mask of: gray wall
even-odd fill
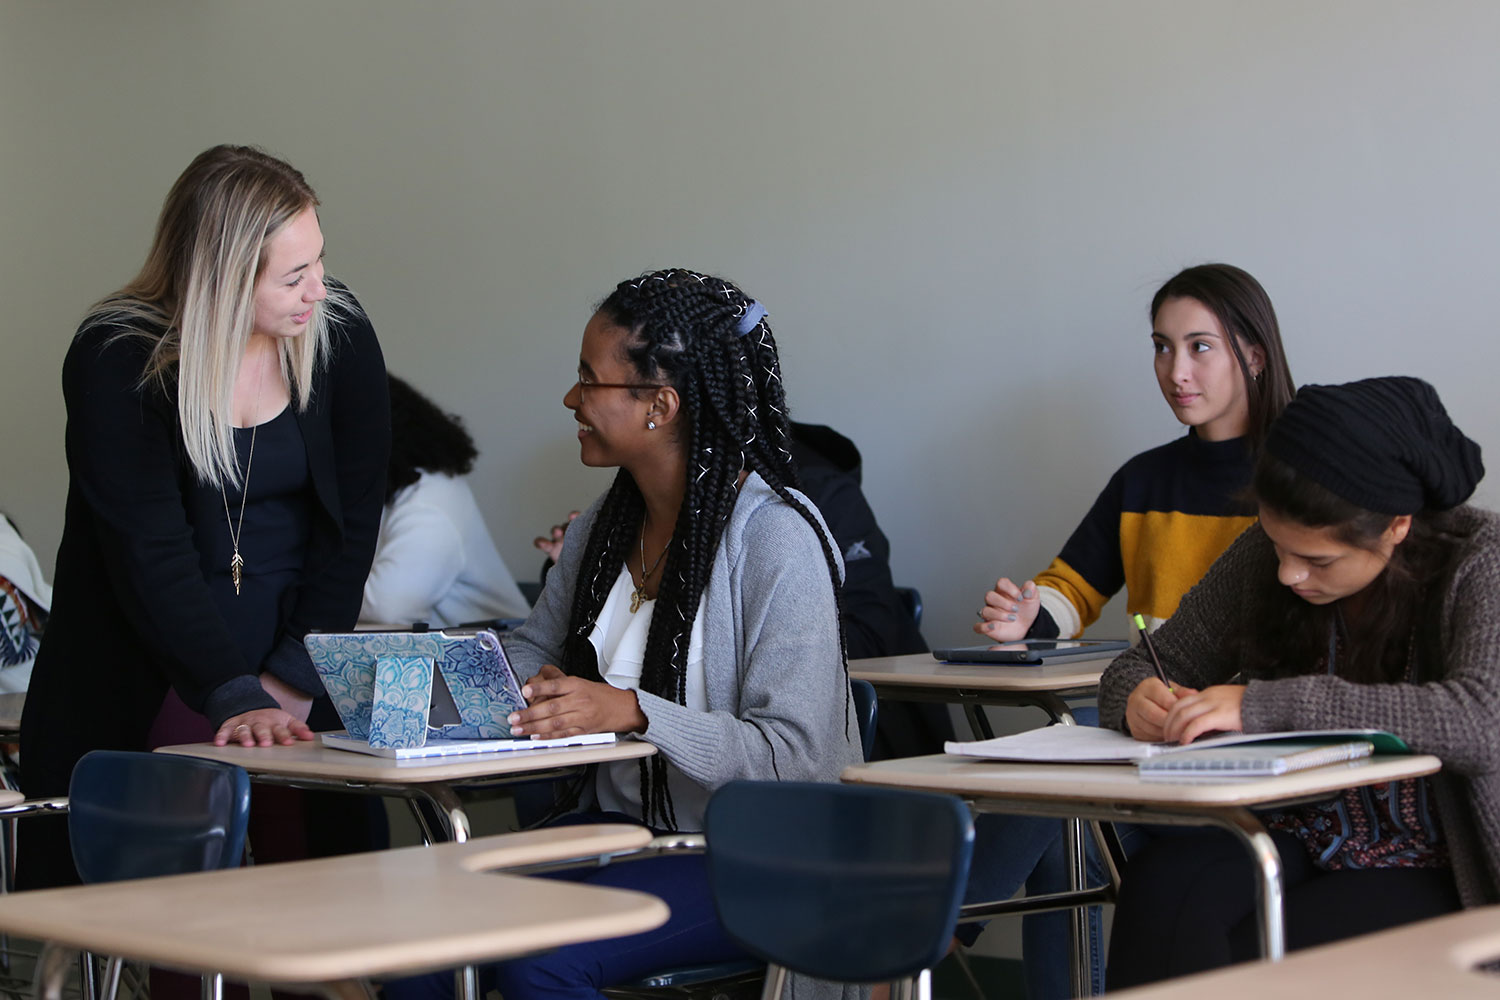
[[[0,372],[0,497],[51,566],[66,487],[58,365],[81,311],[137,269],[166,187],[197,151],[221,140],[262,144],[299,165],[322,194],[330,270],[353,285],[376,320],[391,366],[468,418],[484,453],[475,483],[505,557],[523,578],[535,574],[531,535],[602,490],[605,474],[578,466],[571,416],[561,407],[590,305],[626,275],[677,262],[726,274],[769,305],[798,417],[836,425],[864,447],[867,493],[894,543],[896,577],[925,591],[931,640],[960,640],[994,574],[1040,569],[1121,460],[1180,432],[1151,378],[1145,306],[1157,283],[1185,264],[1223,258],[1255,272],[1276,299],[1299,382],[1410,372],[1434,381],[1460,423],[1500,462],[1500,408],[1494,403],[1497,183],[1500,4],[1473,2],[1102,2],[412,3],[58,3],[0,0],[0,294],[6,362]],[[1124,634],[1119,613],[1095,631]]]

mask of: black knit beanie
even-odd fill
[[[1470,497],[1484,474],[1480,447],[1454,426],[1432,385],[1413,377],[1382,377],[1335,385],[1304,385],[1269,429],[1265,450],[1343,499],[1371,512],[1394,515],[1451,509]]]

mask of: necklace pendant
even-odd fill
[[[241,590],[243,559],[239,552],[235,550],[230,564],[231,574],[236,596],[240,594]]]
[[[646,599],[645,588],[642,586],[635,589],[631,594],[630,611],[633,615],[638,612],[641,606]]]

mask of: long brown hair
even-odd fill
[[[1450,575],[1459,550],[1453,511],[1423,511],[1414,514],[1406,538],[1394,548],[1388,564],[1368,587],[1360,617],[1343,635],[1336,671],[1339,677],[1361,683],[1391,683],[1403,680],[1413,653],[1434,645],[1416,632],[1435,619],[1427,613],[1428,600],[1442,597],[1441,582]],[[1242,667],[1250,677],[1283,677],[1311,673],[1327,658],[1330,637],[1339,627],[1339,604],[1312,606],[1273,578],[1255,582],[1262,604],[1243,635],[1234,637],[1234,645],[1242,651]],[[1284,518],[1312,528],[1330,528],[1342,543],[1373,550],[1393,516],[1366,510],[1334,494],[1270,453],[1260,454],[1252,486],[1255,501]]]
[[[1285,354],[1276,313],[1269,297],[1258,281],[1243,269],[1224,263],[1208,263],[1184,269],[1163,284],[1153,297],[1149,314],[1153,324],[1160,309],[1169,299],[1186,298],[1199,302],[1215,316],[1229,335],[1228,339],[1246,386],[1250,417],[1247,439],[1252,453],[1258,451],[1271,424],[1293,397],[1295,388]],[[1265,363],[1259,377],[1252,374],[1244,350],[1244,344],[1260,347],[1265,354]]]

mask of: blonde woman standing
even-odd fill
[[[51,619],[37,658],[22,725],[23,784],[30,795],[66,794],[72,766],[95,748],[134,749],[205,739],[263,746],[311,738],[321,687],[300,642],[308,630],[346,629],[355,623],[382,507],[390,428],[384,363],[373,329],[352,294],[325,278],[316,196],[299,171],[253,147],[217,146],[199,155],[170,189],[145,264],[136,279],[92,308],[72,342],[63,367],[69,487]],[[27,876],[42,884],[76,880],[61,824],[54,835],[28,837]]]

